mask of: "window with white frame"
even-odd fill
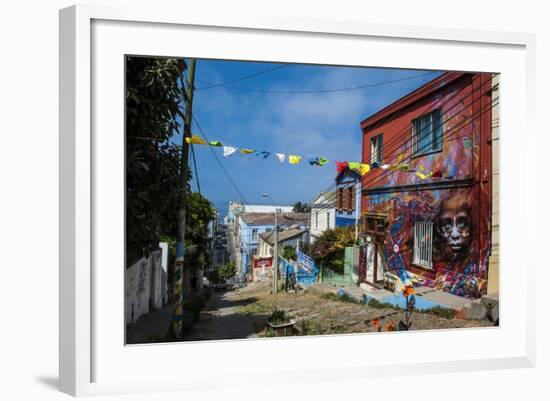
[[[319,224],[319,219],[318,221],[319,213],[320,212],[316,212],[315,215],[315,228],[318,228]]]
[[[254,241],[258,239],[258,229],[253,229],[252,232],[252,240]]]
[[[327,212],[326,215],[326,228],[329,229],[330,229],[330,212]]]
[[[416,221],[414,228],[414,257],[413,262],[414,264],[425,268],[432,269],[433,265],[432,259],[433,239],[433,223],[426,221]]]
[[[413,154],[416,155],[439,151],[442,149],[442,133],[441,110],[437,109],[433,111],[413,120],[412,122],[413,136],[412,138],[413,142]]]
[[[371,164],[376,163],[380,164],[382,163],[383,141],[383,134],[379,134],[371,138],[370,143],[371,141]]]

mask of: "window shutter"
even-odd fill
[[[343,204],[341,209],[347,210],[348,206],[348,192],[342,188],[341,187],[342,191],[342,202]]]

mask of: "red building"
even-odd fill
[[[383,281],[385,273],[391,273],[405,283],[429,286],[470,298],[477,298],[487,292],[488,260],[491,248],[492,161],[491,121],[493,88],[493,73],[445,73],[361,122],[362,138],[362,162],[371,165],[371,171],[362,177],[361,210],[367,241],[364,263],[360,273],[362,280],[378,286]]]

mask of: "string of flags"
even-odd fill
[[[408,163],[402,162],[404,154],[399,154],[394,164],[382,164],[375,162],[369,164],[357,162],[340,161],[336,161],[336,169],[339,174],[347,169],[357,172],[361,177],[375,169],[409,172],[413,173],[422,180],[429,178],[442,178],[442,174],[441,170],[427,172],[423,166],[419,165],[415,168],[411,168]],[[249,155],[253,154],[266,160],[273,153],[268,151],[259,151],[251,149],[226,146],[218,141],[212,141],[208,142],[197,135],[184,138],[188,144],[201,145],[205,145],[213,147],[221,147],[223,150],[223,156],[228,158],[238,152],[245,155]],[[280,163],[284,163],[287,159],[289,164],[298,164],[302,162],[303,157],[298,155],[279,153],[274,153]],[[304,159],[312,166],[323,166],[329,162],[329,159],[322,157],[309,157]]]

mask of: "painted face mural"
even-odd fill
[[[445,200],[441,202],[439,212],[436,218],[435,225],[439,237],[440,251],[443,258],[452,261],[460,261],[465,259],[469,256],[473,231],[473,222],[471,210],[471,205],[469,197],[463,193],[455,193]]]
[[[380,196],[372,199],[369,208],[387,216],[388,227],[386,233],[384,252],[385,261],[389,270],[403,280],[411,280],[415,283],[440,289],[461,296],[477,298],[484,293],[486,286],[486,260],[480,262],[480,243],[476,240],[475,204],[473,200],[474,194],[470,187],[462,189],[403,193],[398,196]],[[433,268],[426,270],[419,269],[412,263],[414,258],[414,228],[417,221],[433,222]]]

